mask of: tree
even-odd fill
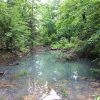
[[[11,0],[7,0],[7,2],[2,1],[1,3],[0,1],[0,22],[1,38],[0,36],[2,43],[6,49],[18,49],[22,51],[26,51],[23,49],[28,49],[31,45],[31,41],[33,41],[33,36],[30,34],[33,34],[35,30],[35,16],[32,15],[34,14],[33,10],[36,9],[31,6],[34,4],[26,0],[15,0],[17,1]],[[32,23],[32,28],[31,25],[31,21]],[[34,27],[33,25],[34,23]]]

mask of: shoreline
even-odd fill
[[[5,65],[8,66],[13,65],[13,62],[15,62],[19,59],[22,59],[24,57],[28,57],[26,56],[30,53],[34,53],[46,51],[50,51],[50,50],[54,51],[61,50],[62,54],[65,54],[66,56],[65,60],[66,58],[66,62],[68,60],[75,60],[81,58],[86,58],[90,59],[92,63],[94,63],[98,65],[99,60],[98,62],[96,62],[99,58],[94,59],[87,57],[83,56],[79,56],[81,55],[79,54],[75,51],[71,49],[59,49],[51,48],[47,46],[35,46],[31,49],[27,51],[29,52],[24,53],[19,51],[16,51],[16,50],[12,52],[11,51],[3,50],[0,51],[0,63],[1,65]],[[71,59],[70,58],[71,56]]]

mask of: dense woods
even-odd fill
[[[42,45],[51,47],[53,49],[72,49],[79,53],[81,55],[86,57],[95,58],[99,58],[100,56],[100,1],[98,0],[62,0],[64,1],[58,0],[53,0],[55,1],[49,0],[49,2],[47,3],[42,3],[37,0],[27,1],[29,0],[10,0],[4,1],[6,0],[0,0],[0,49],[5,49],[16,50],[24,52],[28,52],[26,51],[36,45]]]
[[[44,8],[44,6],[41,8],[44,9],[40,12],[42,12],[42,20],[41,28],[39,28],[41,34],[43,38],[42,39],[43,43],[47,45],[49,45],[53,48],[69,48],[74,49],[79,52],[80,52],[85,55],[90,56],[88,55],[97,56],[99,57],[100,51],[100,11],[100,1],[98,0],[69,0],[65,0],[61,3],[60,3],[55,7],[54,8],[51,2],[51,5],[46,5],[48,6]]]
[[[7,2],[5,2],[2,0],[0,3],[0,43],[1,49],[9,49],[14,50],[12,49],[17,50],[15,49],[19,50],[24,51],[28,49],[29,49],[30,45],[34,44],[33,43],[36,31],[35,26],[36,21],[34,15],[35,17],[36,12],[34,8],[36,7],[36,4],[33,2],[35,1],[29,2],[26,0],[7,0]],[[35,6],[32,5],[35,4]]]

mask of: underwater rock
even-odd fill
[[[96,82],[96,79],[90,78],[88,78],[87,81],[92,82]]]
[[[15,84],[17,83],[13,83],[9,81],[4,80],[0,80],[0,88],[9,88],[7,87],[11,88],[17,85]]]
[[[87,99],[84,95],[78,94],[76,96],[77,100],[87,100]]]
[[[0,72],[0,76],[3,76],[4,74],[4,72]]]
[[[100,83],[95,82],[91,82],[90,84],[92,88],[96,88],[100,87]]]
[[[19,65],[18,61],[17,63],[10,63],[9,66],[12,66]]]
[[[8,73],[8,70],[7,70],[3,72],[0,72],[0,76],[2,77],[4,75]]]
[[[81,80],[87,80],[89,78],[85,77],[80,77]]]
[[[81,89],[81,88],[80,84],[78,84],[74,87],[76,87],[76,89]]]
[[[97,94],[100,94],[100,88],[99,86],[96,90]]]
[[[23,100],[36,100],[36,99],[35,95],[25,95],[27,96],[23,96],[22,99]]]

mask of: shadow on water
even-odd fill
[[[57,59],[58,51],[46,51],[44,52],[38,53],[30,55],[26,58],[19,60],[19,65],[13,66],[0,66],[0,71],[6,71],[7,69],[7,73],[2,77],[0,77],[0,99],[3,98],[5,100],[21,100],[21,98],[24,98],[24,100],[28,100],[23,97],[25,96],[27,97],[31,95],[32,98],[34,97],[38,98],[36,100],[54,100],[53,96],[54,98],[58,100],[60,99],[63,100],[90,100],[85,98],[91,98],[89,99],[93,100],[95,92],[99,92],[95,89],[98,89],[91,87],[96,84],[97,84],[93,78],[92,77],[90,68],[93,66],[88,59],[80,59],[76,61],[72,61],[62,62],[57,61]],[[90,82],[94,82],[93,84]],[[35,100],[35,99],[31,99],[34,100]]]

